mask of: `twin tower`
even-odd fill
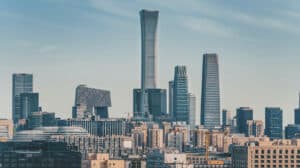
[[[166,94],[164,89],[157,89],[157,65],[158,53],[157,38],[158,34],[157,32],[159,12],[158,11],[142,10],[140,12],[141,34],[141,89],[134,89],[134,118],[138,120],[148,120],[149,114],[149,107],[149,92],[155,92],[157,96],[153,98],[159,102],[165,104],[159,106],[160,110],[164,111],[162,113],[166,112],[166,103],[161,99],[165,98],[165,94]],[[220,126],[220,98],[219,77],[219,73],[218,58],[217,54],[204,54],[203,57],[202,83],[201,102],[201,124],[210,129]],[[176,115],[176,114],[188,113],[188,111],[176,112],[170,112]],[[156,108],[158,103],[156,103],[153,108]],[[185,115],[189,117],[189,114]]]

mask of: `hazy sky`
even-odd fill
[[[219,54],[222,108],[232,110],[234,114],[237,107],[248,106],[254,108],[254,119],[264,119],[264,107],[269,106],[280,106],[284,111],[284,124],[293,122],[293,109],[298,106],[298,93],[300,89],[300,0],[294,0],[253,0],[249,1],[239,0],[190,0],[186,1],[174,0],[139,0],[133,1],[119,0],[113,1],[101,0],[1,0],[0,6],[0,118],[11,118],[11,74],[21,72],[34,74],[34,90],[40,93],[40,103],[46,111],[56,112],[59,117],[71,117],[71,108],[74,102],[75,87],[80,84],[86,84],[92,87],[111,90],[113,107],[109,110],[112,117],[123,116],[132,111],[132,89],[140,86],[140,36],[139,9],[159,9],[159,87],[167,88],[168,81],[172,79],[175,65],[187,65],[189,79],[190,91],[197,96],[197,113],[200,113],[200,100],[202,53],[213,52]]]

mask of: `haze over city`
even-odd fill
[[[175,65],[186,65],[189,78],[190,91],[197,96],[197,115],[200,111],[201,76],[202,72],[202,54],[209,52],[218,53],[219,61],[221,96],[221,108],[230,109],[234,115],[236,108],[243,106],[251,106],[254,110],[255,119],[264,119],[264,108],[270,106],[282,107],[284,125],[293,122],[293,110],[298,107],[298,93],[300,89],[299,68],[299,37],[300,1],[262,1],[256,0],[248,2],[234,0],[224,1],[191,1],[187,3],[179,1],[139,1],[135,2],[123,1],[101,1],[93,0],[87,1],[57,0],[35,1],[31,0],[23,1],[11,0],[0,2],[0,63],[0,93],[1,111],[0,118],[11,118],[11,93],[12,73],[24,72],[34,74],[34,90],[40,93],[40,104],[48,111],[56,112],[56,115],[65,118],[71,117],[71,108],[74,103],[75,87],[80,84],[86,84],[93,87],[106,89],[111,91],[112,105],[109,115],[117,117],[126,116],[128,112],[132,113],[132,89],[140,87],[140,64],[141,60],[139,10],[145,8],[159,10],[160,14],[158,26],[158,87],[167,89],[169,80],[173,79]]]

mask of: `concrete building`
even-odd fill
[[[148,138],[147,136],[148,141],[147,141],[149,149],[150,148],[155,148],[159,149],[164,147],[163,138],[164,137],[163,134],[163,130],[158,127],[158,125],[154,125],[150,128],[148,128],[148,132],[147,134]]]
[[[247,131],[246,133],[248,133],[245,135],[249,137],[250,136],[260,137],[264,136],[264,128],[263,121],[259,120],[248,120],[247,123]]]
[[[219,68],[218,55],[213,53],[209,54],[205,54],[203,55],[202,76],[202,80],[201,101],[201,125],[204,125],[205,128],[210,129],[214,129],[215,127],[219,127],[221,126],[220,122],[220,96],[219,75]]]
[[[5,142],[13,138],[13,122],[12,120],[4,119],[0,119],[0,142]]]
[[[12,117],[15,125],[16,123],[17,125],[19,118],[20,120],[22,116],[21,111],[21,97],[20,97],[22,93],[32,93],[33,91],[33,75],[31,74],[19,73],[21,74],[13,74],[12,79],[13,80],[12,83],[12,108],[13,112],[12,113]]]
[[[189,124],[191,129],[194,129],[196,125],[196,96],[194,94],[190,93],[188,94],[189,110]]]
[[[282,128],[283,130],[283,121],[282,110],[278,107],[267,107],[265,110],[265,135],[267,135],[271,140],[274,139],[282,139],[283,135]]]
[[[192,130],[193,135],[192,142],[193,146],[198,148],[205,147],[205,139],[206,133],[210,130],[202,128],[198,128],[194,130]]]
[[[188,125],[189,121],[189,114],[188,87],[188,78],[187,73],[186,66],[176,66],[175,69],[174,80],[173,99],[173,109],[174,115],[173,117],[175,121],[183,121],[187,123]]]
[[[245,134],[246,136],[247,132],[247,121],[249,120],[253,120],[253,109],[252,109],[249,107],[241,107],[237,109],[236,120],[237,118],[237,124],[238,132],[241,133]]]
[[[284,167],[292,168],[296,168],[300,167],[300,140],[273,140],[275,141],[263,142],[250,142],[244,146],[234,146],[232,154],[232,168],[263,168],[261,167],[268,168],[281,168],[279,167],[286,168]]]
[[[174,131],[170,131],[172,132],[167,133],[166,143],[165,144],[168,149],[177,150],[180,152],[184,151],[183,150],[184,140],[183,133]]]

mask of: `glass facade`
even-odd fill
[[[237,113],[236,117],[238,132],[241,133],[245,134],[246,136],[247,132],[247,121],[249,120],[253,120],[253,109],[252,109],[249,107],[241,107],[237,109]]]
[[[12,116],[14,123],[17,123],[22,116],[21,107],[21,99],[20,95],[23,93],[31,93],[33,90],[33,75],[31,74],[25,74],[21,73],[23,74],[13,74],[13,80],[12,85],[13,83],[12,90],[12,109],[13,111]]]
[[[282,129],[283,125],[282,120],[282,111],[280,108],[276,107],[267,107],[265,110],[265,135],[267,135],[271,140],[274,139],[282,139],[283,134]]]
[[[202,82],[201,103],[201,125],[205,125],[203,126],[208,129],[212,129],[220,126],[220,97],[219,78],[219,74],[218,55],[216,54],[204,54],[203,57]]]
[[[186,66],[177,66],[175,67],[174,82],[174,86],[173,95],[174,93],[173,100],[173,107],[174,115],[173,117],[175,121],[184,121],[187,123],[189,123],[189,111],[188,92],[188,78],[187,73]]]

